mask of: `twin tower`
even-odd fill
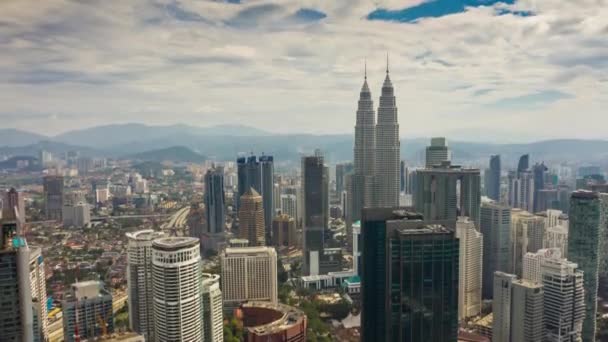
[[[395,207],[399,205],[400,176],[399,178],[400,154],[399,129],[396,102],[393,86],[389,76],[388,61],[387,59],[386,76],[383,84],[379,103],[377,121],[372,98],[367,81],[367,73],[361,90],[356,117],[354,151],[354,173],[351,178],[350,191],[350,213],[351,223],[361,219],[361,210],[366,207]]]

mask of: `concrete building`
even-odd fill
[[[484,242],[483,247],[482,284],[482,297],[485,299],[493,299],[494,275],[494,271],[508,272],[510,268],[511,251],[512,247],[511,238],[511,213],[509,207],[493,202],[482,202],[480,210],[480,230],[483,235]]]
[[[483,242],[483,236],[476,228],[474,223],[468,217],[459,217],[456,226],[456,236],[459,240],[459,276],[458,299],[458,315],[460,320],[480,315],[482,307],[482,264]]]
[[[514,208],[519,208],[530,212],[534,212],[534,179],[533,174],[529,171],[522,171],[517,173],[511,172],[509,174],[508,181],[508,204]]]
[[[477,225],[479,222],[479,213],[481,201],[480,173],[478,169],[467,169],[445,162],[444,164],[429,169],[419,170],[416,173],[416,187],[414,197],[414,205],[417,211],[423,214],[425,219],[434,220],[456,220],[458,216],[465,216],[470,217]]]
[[[104,284],[99,281],[86,281],[73,284],[70,289],[70,291],[62,303],[64,337],[66,342],[72,342],[81,340],[92,339],[114,332],[114,318],[112,308],[112,294],[104,288]]]
[[[542,283],[544,287],[544,305],[545,337],[544,341],[551,342],[576,342],[581,340],[583,325],[583,321],[585,317],[585,305],[583,279],[583,273],[576,264],[560,258],[547,258],[542,265]]]
[[[354,170],[354,163],[342,163],[336,165],[335,173],[336,181],[336,194],[340,194],[347,189],[345,182],[346,176],[352,174]]]
[[[245,239],[249,240],[250,246],[261,246],[266,245],[263,201],[262,197],[255,189],[251,188],[240,197],[239,217],[239,237]]]
[[[165,237],[165,232],[149,230],[142,230],[135,232],[126,234],[128,240],[127,255],[127,274],[129,318],[130,329],[142,335],[148,340],[154,340],[154,308],[153,285],[152,244],[154,239]]]
[[[523,268],[523,261],[525,254],[529,252],[534,253],[543,247],[544,231],[544,219],[540,217],[519,209],[513,209],[511,212],[511,225],[512,257],[510,271],[520,277],[522,276]]]
[[[243,304],[240,308],[243,318],[243,324],[245,332],[245,342],[272,342],[276,341],[305,342],[307,329],[307,317],[304,312],[296,308],[282,304],[256,301],[252,301]]]
[[[153,287],[155,341],[161,342],[176,341],[201,341],[203,337],[203,300],[202,295],[203,277],[202,279],[199,239],[191,237],[164,237],[153,241],[152,246]]]
[[[221,285],[224,301],[224,307],[226,311],[237,307],[242,303],[246,301],[265,301],[277,303],[278,299],[277,270],[277,255],[275,249],[270,247],[247,247],[243,248],[227,248],[220,254],[221,276]]]
[[[431,143],[430,146],[427,146],[425,152],[425,167],[428,169],[441,165],[445,162],[451,162],[451,154],[446,141],[446,137],[436,137],[431,139]]]
[[[400,144],[399,135],[398,112],[394,92],[394,88],[389,76],[388,62],[387,65],[386,74],[379,100],[378,115],[376,127],[376,149],[375,156],[376,188],[374,202],[376,207],[399,207],[400,181]]]
[[[296,228],[295,219],[287,215],[283,214],[274,218],[273,222],[272,237],[272,245],[276,247],[286,247],[297,246]]]
[[[205,189],[204,200],[206,213],[207,229],[210,234],[220,234],[224,233],[225,222],[226,218],[225,196],[224,189],[224,171],[223,167],[216,167],[208,170],[204,177]]]
[[[3,220],[18,220],[21,228],[23,228],[26,221],[26,214],[25,207],[24,194],[18,191],[14,188],[11,188],[3,194],[2,205],[2,216],[1,216]]]
[[[353,269],[354,275],[361,276],[361,261],[362,263],[361,254],[361,250],[362,244],[361,237],[362,239],[361,232],[361,223],[362,222],[358,221],[352,224],[352,243]]]
[[[539,283],[535,283],[524,280],[517,280],[512,283],[513,288],[511,308],[511,341],[532,342],[542,341],[544,337],[544,327],[543,314],[544,294],[543,285]]]
[[[492,308],[493,316],[492,337],[492,341],[499,342],[508,342],[512,341],[511,336],[512,319],[513,283],[517,280],[517,276],[515,275],[497,271],[494,276],[494,284]]]
[[[600,260],[601,223],[602,219],[600,201],[598,193],[587,191],[577,191],[572,193],[570,204],[568,246],[568,260],[577,264],[584,276],[585,319],[583,323],[582,339],[586,342],[595,340],[596,330],[597,299],[598,287],[598,275]]]
[[[29,268],[30,272],[30,286],[34,316],[36,317],[37,325],[34,330],[34,340],[43,342],[49,340],[49,327],[47,307],[47,295],[45,269],[44,260],[40,248],[31,248]]]
[[[551,248],[547,249],[541,249],[534,253],[529,252],[524,256],[523,265],[523,279],[535,283],[542,283],[542,266],[544,262],[547,258],[560,258],[562,257],[560,249],[555,248]]]
[[[43,179],[43,188],[45,203],[45,215],[47,219],[52,220],[56,220],[60,221],[62,218],[63,201],[64,187],[64,178],[61,176],[45,176]]]
[[[203,326],[204,336],[203,341],[214,342],[224,342],[223,329],[223,306],[222,293],[220,287],[220,276],[215,274],[210,274],[204,273],[202,277],[203,279]]]
[[[64,227],[84,227],[90,225],[91,221],[90,210],[90,205],[85,202],[80,202],[76,203],[63,205],[62,214],[63,223]]]
[[[362,238],[362,276],[361,281],[362,305],[361,328],[361,341],[456,341],[458,330],[458,277],[459,242],[454,233],[455,221],[442,221],[424,220],[421,214],[414,213],[404,208],[399,209],[391,208],[365,208],[361,222]],[[424,303],[424,309],[413,309],[410,303]],[[409,314],[402,315],[394,312]],[[433,271],[439,269],[443,272]]]
[[[281,209],[281,213],[287,215],[295,219],[297,225],[300,220],[300,216],[298,210],[298,199],[297,195],[289,194],[281,194],[280,197]]]
[[[264,217],[264,236],[265,240],[264,245],[270,238],[271,223],[274,216],[274,160],[272,156],[263,155],[258,158],[254,155],[246,157],[237,158],[238,185],[238,192],[237,209],[240,209],[240,197],[252,188],[263,198]]]
[[[320,274],[320,257],[323,251],[324,245],[324,236],[325,232],[328,228],[329,214],[328,170],[324,163],[324,159],[320,152],[316,151],[315,155],[311,156],[306,156],[302,158],[302,177],[303,211],[303,236],[302,240],[303,248],[303,275],[313,275]]]

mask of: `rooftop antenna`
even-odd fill
[[[364,79],[367,80],[367,68],[366,57],[364,60]]]
[[[386,72],[388,75],[389,71],[389,55],[387,51],[386,60]]]

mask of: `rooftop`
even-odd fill
[[[158,249],[171,251],[180,249],[184,248],[188,248],[196,246],[200,243],[198,238],[190,237],[163,237],[153,241],[153,246]]]
[[[148,229],[144,230],[140,230],[135,232],[127,233],[126,232],[126,236],[130,239],[133,239],[141,241],[146,241],[162,237],[166,234],[165,233],[160,231],[156,231],[151,229]]]
[[[253,301],[242,304],[242,308],[245,310],[248,308],[261,308],[275,311],[282,314],[280,318],[268,323],[256,326],[247,327],[245,328],[258,335],[268,335],[285,330],[294,325],[297,324],[307,317],[304,312],[296,308],[282,304],[275,304],[268,302]]]

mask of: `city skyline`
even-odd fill
[[[385,54],[390,53],[392,80],[397,90],[397,106],[408,125],[401,125],[401,137],[446,136],[459,140],[475,134],[474,139],[515,141],[564,137],[606,138],[601,128],[606,119],[600,109],[606,106],[606,82],[608,73],[602,48],[607,40],[601,18],[606,16],[608,8],[593,0],[568,1],[490,0],[380,1],[318,2],[234,1],[89,3],[48,1],[42,5],[31,2],[2,2],[0,9],[6,15],[0,33],[0,47],[6,52],[1,58],[0,69],[8,78],[0,83],[4,107],[0,114],[4,126],[51,134],[110,123],[139,122],[156,125],[187,123],[199,126],[240,123],[280,133],[348,133],[352,131],[352,113],[366,59],[370,88],[377,89],[382,83]],[[584,113],[585,120],[572,120],[574,113]],[[503,129],[504,118],[508,117],[512,129]],[[551,130],[536,130],[551,121]]]

